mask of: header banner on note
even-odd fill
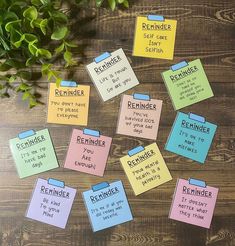
[[[164,16],[150,15],[145,17],[141,16],[137,17],[136,24],[134,42],[133,52],[133,56],[149,57],[152,58],[168,59],[172,60],[174,55],[174,51],[176,31],[177,21],[175,20],[165,19]]]
[[[91,224],[92,228],[94,232],[102,230],[123,223],[133,220],[132,213],[127,199],[123,185],[121,181],[116,181],[112,183],[103,182],[93,186],[90,190],[83,192],[83,197]]]
[[[119,114],[119,117],[117,125],[117,133],[120,134],[137,137],[149,139],[156,140],[160,118],[162,106],[162,101],[155,99],[151,99],[149,95],[135,93],[133,96],[127,95],[122,96]]]
[[[50,83],[49,86],[48,107],[47,118],[47,122],[50,123],[72,125],[79,125],[86,126],[88,121],[89,100],[90,90],[90,86],[84,85],[78,85],[73,81],[62,81],[60,86],[58,88],[55,83]]]
[[[58,180],[50,178],[51,179],[45,180],[38,177],[32,196],[30,203],[26,212],[26,217],[35,220],[48,224],[65,229],[67,222],[72,206],[76,193],[76,189],[66,186],[63,181]]]
[[[98,57],[94,59],[94,61],[86,66],[89,74],[99,93],[104,102],[139,84],[139,82],[123,50],[121,48],[111,53],[107,52]]]
[[[48,129],[44,129],[38,131],[30,130],[23,132],[19,133],[18,137],[10,139],[10,147],[17,169],[19,177],[23,178],[40,173],[56,168],[59,166],[50,135]]]
[[[217,125],[207,122],[204,117],[191,113],[187,114],[180,112],[178,112],[166,144],[165,149],[169,151],[183,156],[196,161],[203,164],[206,158],[214,136],[216,131]]]
[[[202,227],[209,229],[211,224],[218,193],[218,188],[207,186],[205,182],[200,180],[192,179],[187,180],[183,179],[178,179],[174,194],[172,203],[169,215],[169,218],[175,220]]]
[[[156,143],[154,143],[145,147],[139,146],[129,151],[127,155],[119,159],[135,194],[138,195],[149,190],[169,181],[172,179],[171,175]]]
[[[112,138],[107,136],[101,135],[99,131],[88,129],[87,128],[83,130],[84,131],[75,129],[73,130],[72,135],[67,154],[64,167],[70,169],[90,174],[99,176],[103,176],[107,161],[109,152],[111,146]]]
[[[174,65],[168,70],[162,73],[162,77],[166,86],[172,101],[175,110],[177,110],[209,98],[214,96],[210,85],[202,65],[200,59],[196,59],[196,60],[189,62],[184,61]]]

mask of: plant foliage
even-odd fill
[[[61,1],[57,0],[0,0],[0,89],[0,97],[10,97],[9,91],[13,90],[22,93],[22,100],[29,100],[29,106],[33,107],[39,103],[34,90],[31,71],[33,67],[39,67],[41,74],[47,77],[48,81],[54,81],[59,85],[61,81],[60,73],[53,68],[53,63],[57,57],[62,57],[65,67],[72,66],[78,64],[72,55],[72,49],[78,46],[70,40],[70,33],[69,16],[61,10]],[[128,0],[94,0],[99,8],[105,1],[113,11],[119,4],[128,7]],[[85,6],[90,4],[91,0],[75,0],[76,4]]]

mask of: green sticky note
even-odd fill
[[[50,136],[48,129],[44,129],[37,131],[31,130],[24,132],[20,133],[19,136],[13,139],[10,139],[10,146],[13,157],[16,164],[17,170],[20,178],[24,178],[29,176],[47,171],[58,167],[58,162]]]
[[[213,93],[206,75],[201,62],[199,58],[195,60],[190,62],[181,62],[172,66],[170,69],[162,73],[162,76],[170,96],[175,110],[181,109],[182,108],[204,100],[213,96]]]

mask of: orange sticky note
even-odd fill
[[[89,98],[90,92],[90,86],[84,85],[77,85],[76,82],[70,81],[62,81],[60,86],[58,88],[55,83],[50,83],[49,88],[48,106],[47,121],[49,123],[63,124],[74,125],[79,125],[86,126],[88,121]]]

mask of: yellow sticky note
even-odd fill
[[[49,123],[63,124],[74,125],[79,125],[86,126],[88,121],[89,98],[90,92],[90,86],[82,85],[78,85],[74,82],[72,82],[73,86],[66,86],[61,86],[57,87],[55,83],[50,83],[49,88],[48,106],[47,121]]]
[[[135,195],[138,195],[173,179],[161,154],[156,142],[145,147],[139,146],[129,151],[127,155],[121,158],[120,159],[122,165],[125,172],[134,191]]]
[[[172,60],[174,53],[175,40],[177,21],[173,20],[166,19],[161,16],[150,15],[145,17],[137,17],[136,24],[134,43],[133,52],[133,56],[149,57],[154,58],[168,59]]]

